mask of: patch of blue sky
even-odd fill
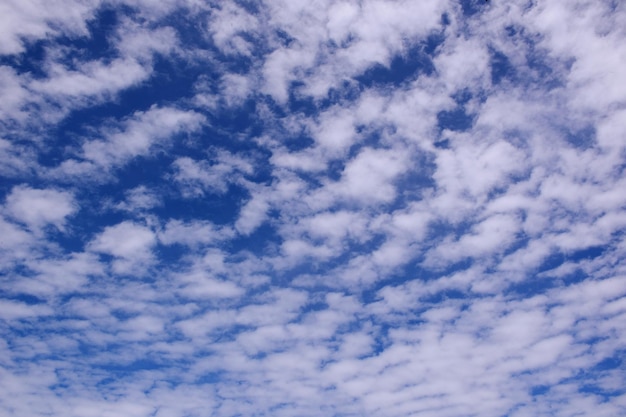
[[[416,45],[409,48],[400,55],[392,57],[388,65],[378,64],[367,69],[363,74],[356,77],[355,78],[363,88],[369,88],[376,87],[380,88],[391,87],[396,87],[404,83],[409,82],[420,76],[427,76],[433,73],[434,67],[429,55],[424,50],[424,46],[420,45]],[[436,41],[431,41],[431,43],[436,43]]]
[[[468,0],[459,2],[463,13],[466,16],[471,16],[478,13],[484,11],[484,8],[490,6],[490,2],[487,0]]]

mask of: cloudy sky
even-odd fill
[[[0,415],[10,417],[230,417],[235,416],[378,417],[453,417],[626,416],[626,29],[626,2],[609,0],[3,0],[0,7]]]

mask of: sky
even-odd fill
[[[0,8],[0,415],[8,417],[294,417],[515,417],[626,416],[626,1],[608,0],[2,0]]]

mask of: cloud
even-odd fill
[[[131,212],[139,212],[144,210],[148,210],[161,205],[162,203],[158,195],[144,186],[139,186],[130,190],[126,194],[126,200],[117,204],[115,208],[119,210],[123,210]]]
[[[109,9],[103,8],[100,2],[73,2],[64,6],[62,1],[44,3],[29,1],[7,6],[6,18],[27,19],[23,27],[14,27],[12,21],[0,35],[19,42],[6,42],[12,53],[22,53],[23,41],[28,45],[42,41],[42,57],[24,55],[20,58],[24,67],[18,72],[7,66],[0,68],[0,91],[4,103],[0,110],[6,117],[5,123],[14,128],[16,123],[24,130],[13,129],[14,134],[22,133],[22,137],[32,139],[23,131],[44,133],[46,128],[68,116],[72,110],[89,107],[117,98],[122,91],[140,85],[152,76],[155,55],[169,55],[177,50],[178,40],[176,32],[170,26],[153,30],[146,25],[127,18],[119,18],[111,33],[102,34],[91,24],[104,16]],[[98,36],[106,36],[112,56],[92,58],[89,50],[83,46],[75,50],[63,46],[63,39],[75,39],[85,43],[95,42]],[[67,6],[71,13],[58,13]],[[121,12],[115,15],[122,16]]]
[[[75,35],[85,35],[87,31],[85,22],[91,17],[98,2],[86,2],[72,1],[68,3],[62,1],[44,2],[36,0],[30,0],[23,2],[7,2],[2,7],[2,25],[3,29],[0,33],[2,39],[0,53],[5,54],[14,54],[23,52],[25,48],[24,41],[41,39],[59,32]]]
[[[0,303],[3,320],[12,320],[31,317],[35,317],[45,315],[50,315],[54,312],[48,306],[30,306],[25,303],[13,302],[14,301],[1,300]]]
[[[89,243],[89,249],[95,252],[110,255],[114,257],[112,264],[113,270],[117,273],[123,273],[136,272],[138,268],[142,268],[150,265],[153,260],[152,249],[156,242],[156,237],[153,231],[146,227],[129,221],[125,221],[116,225],[107,227]]]
[[[106,137],[104,140],[97,140],[86,142],[83,147],[83,154],[85,159],[103,167],[120,164],[136,156],[148,154],[153,146],[179,132],[192,131],[198,129],[203,117],[194,112],[188,112],[172,108],[151,107],[147,112],[137,112],[125,122],[121,130],[113,129],[105,133]]]
[[[419,2],[386,0],[218,2],[125,0],[110,2],[56,1],[49,4],[36,1],[4,4],[0,27],[0,157],[3,161],[0,221],[0,415],[161,416],[231,415],[314,416],[522,416],[624,415],[623,358],[626,315],[625,267],[624,92],[619,75],[624,59],[623,5],[612,2]]]
[[[2,219],[0,222],[0,228],[4,237],[1,242],[3,249],[15,249],[23,244],[28,243],[32,238],[32,236],[15,224]]]
[[[242,208],[239,217],[235,223],[235,227],[241,234],[249,234],[259,227],[264,222],[269,206],[267,200],[263,197],[262,193],[256,193]]]
[[[133,85],[147,78],[148,73],[144,67],[136,61],[120,59],[112,62],[106,66],[97,62],[88,62],[77,71],[69,71],[65,68],[55,67],[51,68],[51,77],[44,81],[33,81],[29,87],[36,92],[56,97],[73,97],[94,96],[110,94]]]
[[[228,186],[232,183],[242,182],[240,176],[253,173],[253,165],[248,160],[224,151],[218,152],[212,163],[208,161],[195,161],[188,157],[178,158],[173,164],[175,171],[174,177],[176,182],[180,183],[186,195],[192,196],[203,195],[205,192],[210,193],[222,194],[228,192]]]
[[[253,50],[253,43],[245,35],[256,34],[259,30],[259,17],[252,14],[244,8],[236,4],[227,3],[222,5],[212,13],[207,28],[216,46],[222,51],[227,54],[233,54],[250,55]]]
[[[197,245],[208,244],[222,241],[233,237],[234,233],[231,228],[221,227],[209,222],[204,221],[183,222],[179,220],[169,220],[163,230],[159,235],[159,239],[162,243],[167,245],[176,244],[182,244],[194,247]]]
[[[519,219],[513,216],[505,215],[493,215],[475,225],[470,232],[463,235],[456,241],[444,242],[437,246],[436,250],[427,254],[426,263],[433,265],[446,265],[452,262],[457,262],[466,258],[480,258],[486,255],[490,257],[498,256],[498,254],[502,253],[516,241],[517,235],[520,231]]]
[[[30,279],[23,278],[19,284],[14,287],[14,291],[19,293],[20,291],[43,298],[48,298],[70,293],[83,291],[87,289],[91,279],[94,277],[100,277],[104,275],[104,267],[93,254],[81,252],[82,253],[74,253],[67,256],[56,259],[33,259],[27,262],[27,267],[34,273]]]
[[[0,94],[3,98],[0,110],[2,115],[2,119],[7,121],[12,119],[22,121],[27,117],[27,113],[23,110],[22,106],[28,100],[29,92],[25,85],[25,81],[19,77],[13,69],[4,66],[0,68]]]
[[[145,112],[141,111],[136,112],[119,126],[102,128],[102,139],[87,140],[83,143],[78,159],[67,159],[58,166],[50,170],[52,175],[61,179],[86,178],[101,179],[107,175],[108,171],[122,166],[134,158],[140,156],[148,156],[160,146],[166,148],[172,137],[182,133],[191,133],[200,129],[203,117],[196,112],[180,110],[175,108],[153,106]]]
[[[70,192],[51,189],[35,189],[28,187],[22,186],[13,188],[11,192],[6,199],[5,209],[8,215],[14,219],[26,225],[32,230],[38,230],[47,225],[52,225],[60,230],[64,230],[65,222],[65,218],[77,211],[77,206],[71,193]]]
[[[196,273],[187,274],[180,278],[181,282],[186,284],[181,288],[180,293],[187,298],[204,300],[214,298],[230,298],[240,296],[243,294],[243,290],[234,283],[219,280],[206,275],[201,272],[194,272]]]

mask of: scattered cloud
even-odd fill
[[[13,188],[11,192],[6,198],[5,210],[10,217],[36,231],[47,225],[52,225],[63,231],[66,218],[77,210],[76,204],[71,192],[51,189],[35,189],[23,186]]]
[[[358,416],[615,416],[625,414],[626,233],[624,84],[620,78],[626,59],[625,6],[613,1],[485,2],[354,0],[305,2],[274,0],[257,2],[25,0],[0,4],[0,336],[0,413],[9,416]]]

